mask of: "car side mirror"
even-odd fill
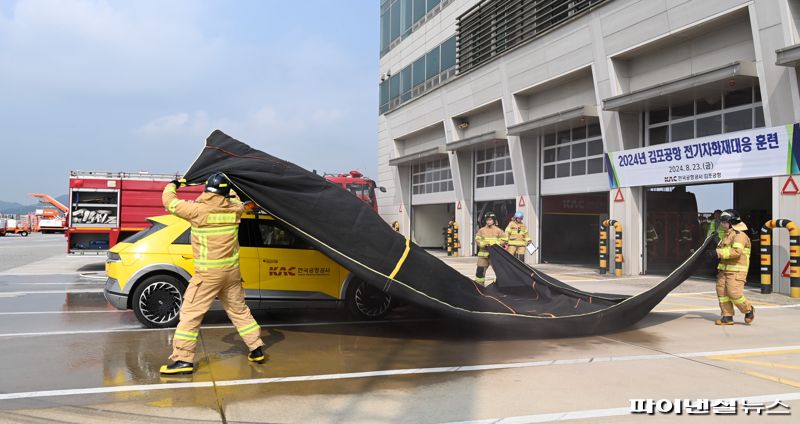
[[[386,188],[384,186],[380,186],[379,189],[380,192],[385,193],[387,192]]]

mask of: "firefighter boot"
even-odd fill
[[[188,362],[180,361],[176,361],[171,364],[167,365],[163,365],[160,369],[160,373],[166,375],[188,374],[192,374],[194,369],[193,364]]]
[[[265,356],[260,346],[249,353],[248,358],[249,361],[261,364],[263,364],[265,359]]]
[[[754,319],[754,308],[751,304],[750,311],[745,314],[745,323],[750,324],[751,324]]]
[[[717,320],[715,322],[716,325],[734,325],[733,318],[730,316],[724,316]]]

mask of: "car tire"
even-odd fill
[[[348,312],[353,316],[362,319],[379,319],[385,316],[392,308],[392,296],[359,279],[353,279],[349,284],[345,301]]]
[[[22,237],[26,237],[28,236],[28,232],[27,231],[23,231],[20,233]]]
[[[176,326],[179,320],[180,310],[187,285],[183,280],[167,274],[157,274],[149,277],[140,283],[134,292],[131,302],[131,306],[137,319],[146,326],[152,328],[164,328]]]

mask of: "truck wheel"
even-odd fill
[[[28,236],[28,232],[27,231],[23,231],[20,233],[22,237],[26,237]]]
[[[183,301],[183,294],[188,286],[182,280],[168,274],[159,274],[147,278],[135,289],[131,304],[136,318],[144,325],[151,328],[163,328],[176,326],[179,320],[180,309]]]
[[[349,286],[345,301],[349,313],[356,317],[364,319],[379,319],[386,315],[390,310],[392,306],[392,296],[358,279],[354,279]]]

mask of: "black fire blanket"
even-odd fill
[[[591,335],[623,329],[639,321],[672,290],[688,278],[709,240],[661,283],[635,297],[587,292],[576,289],[516,260],[501,248],[493,246],[490,252],[492,263],[498,277],[496,283],[486,287],[477,284],[396,232],[367,204],[340,187],[296,165],[254,149],[217,130],[210,135],[204,149],[185,175],[188,183],[202,183],[213,173],[222,172],[231,180],[237,192],[241,193],[304,239],[362,280],[397,298],[462,319],[489,325],[514,326],[534,337],[562,337]]]

